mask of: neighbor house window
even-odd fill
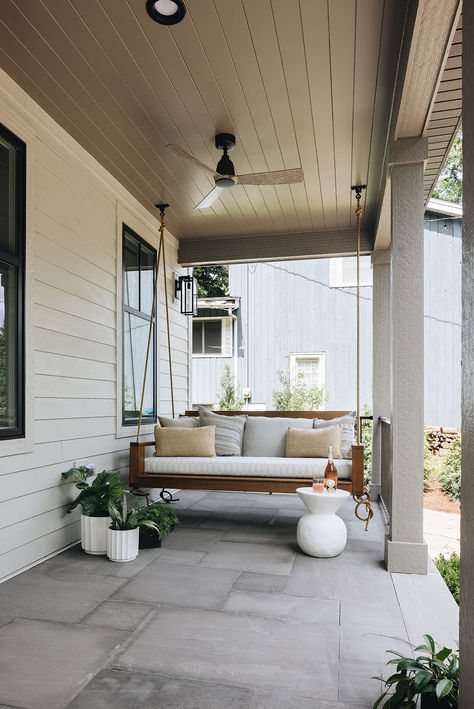
[[[0,124],[0,438],[6,439],[25,436],[24,387],[24,287],[25,265],[25,195],[26,149],[25,144]]]
[[[122,261],[123,281],[123,390],[122,394],[123,406],[122,420],[125,425],[137,424],[142,392],[150,319],[152,310],[154,278],[156,267],[156,251],[148,245],[134,232],[123,224],[123,257]],[[142,423],[156,422],[156,316],[153,323],[142,416]]]
[[[342,257],[330,259],[330,287],[352,287],[357,285],[357,268],[356,257]],[[372,276],[371,260],[370,256],[360,256],[360,263],[359,280],[361,286],[371,286],[373,281]]]
[[[325,362],[324,353],[294,353],[290,355],[290,378],[293,384],[297,381],[303,382],[307,389],[311,389],[315,387],[324,388],[325,384]]]
[[[228,317],[221,318],[215,317],[213,318],[193,318],[193,355],[210,356],[219,356],[232,357],[232,319]]]

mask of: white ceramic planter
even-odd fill
[[[139,528],[128,530],[114,530],[109,528],[107,531],[107,556],[111,561],[122,562],[132,561],[138,555],[139,541]]]
[[[81,544],[82,548],[86,553],[96,555],[105,555],[107,552],[107,530],[111,522],[111,517],[96,517],[81,515]]]

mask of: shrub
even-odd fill
[[[460,569],[460,557],[456,552],[452,552],[451,556],[448,558],[442,554],[434,561],[441,575],[457,603],[459,604]]]
[[[426,490],[428,481],[434,472],[434,468],[432,456],[432,453],[429,447],[426,435],[425,433],[424,444],[424,469],[423,473],[424,481],[424,489]]]
[[[461,438],[459,434],[457,438],[446,458],[439,480],[444,490],[449,497],[456,502],[460,501],[461,485]]]
[[[100,517],[105,517],[109,515],[108,506],[118,500],[122,494],[123,490],[120,481],[120,471],[103,471],[96,476],[93,482],[90,485],[87,478],[87,472],[85,468],[80,467],[78,468],[72,468],[62,474],[63,480],[71,480],[76,483],[76,488],[81,491],[78,496],[71,502],[67,506],[67,512],[71,512],[79,505],[81,505],[84,516]]]
[[[302,375],[299,375],[295,380],[291,377],[289,366],[286,371],[280,370],[277,373],[278,378],[281,385],[279,389],[273,389],[272,396],[275,409],[286,411],[302,411],[306,410],[311,411],[318,411],[327,398],[323,388],[315,387],[307,388]]]
[[[226,363],[220,382],[221,390],[219,394],[219,399],[218,406],[219,410],[228,410],[233,411],[242,409],[244,404],[244,399],[239,398],[237,385],[231,373],[230,365]]]

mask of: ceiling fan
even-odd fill
[[[223,155],[219,161],[215,170],[210,168],[176,145],[170,144],[165,146],[179,157],[185,159],[201,169],[207,174],[212,176],[215,181],[215,186],[209,194],[193,208],[200,209],[211,206],[223,190],[239,184],[244,185],[273,185],[298,183],[303,181],[303,170],[299,168],[241,175],[236,175],[233,163],[228,156],[228,152],[235,147],[236,140],[234,135],[226,133],[221,133],[215,136],[215,145],[217,149],[223,151]]]

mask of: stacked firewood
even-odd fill
[[[457,437],[458,433],[457,429],[453,428],[437,427],[425,427],[426,440],[430,449],[434,455],[445,455],[454,443]]]

